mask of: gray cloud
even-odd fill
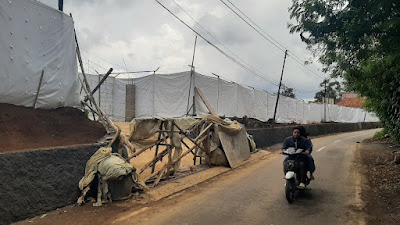
[[[96,68],[101,71],[112,67],[117,70],[126,70],[123,60],[130,71],[154,69],[160,66],[160,73],[170,73],[188,70],[192,57],[195,34],[154,1],[124,0],[69,0],[64,2],[64,12],[73,14],[80,46],[88,52],[82,51],[84,59],[91,73]],[[178,4],[228,48],[276,84],[279,80],[283,59],[283,52],[264,39],[236,16],[218,0],[175,0]],[[258,24],[262,28],[298,57],[305,59],[311,56],[297,34],[293,35],[289,34],[287,27],[289,16],[287,9],[291,4],[291,0],[276,0],[264,1],[254,0],[240,1],[230,0],[235,4]],[[199,38],[196,50],[195,62],[196,70],[206,75],[217,73],[226,79],[272,92],[277,92],[277,87],[257,77],[228,59],[204,41]],[[286,64],[283,82],[298,89],[307,90],[315,90],[323,79],[309,72],[309,71],[289,57]],[[170,0],[159,0],[187,23],[203,34],[209,39],[213,40],[175,4]],[[57,9],[57,0],[42,0],[40,1]],[[314,93],[295,93],[301,98],[314,98]],[[216,45],[231,55],[228,50],[218,44]],[[320,68],[319,63],[312,67]]]

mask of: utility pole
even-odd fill
[[[274,112],[273,121],[275,123],[276,116],[278,103],[280,94],[280,90],[281,88],[283,75],[285,64],[286,59],[287,55],[287,51],[289,50],[285,50],[285,52],[283,64],[280,80],[277,96],[277,98]]]
[[[191,66],[191,68],[190,83],[189,90],[187,106],[186,116],[188,116],[190,110],[189,106],[190,100],[191,88],[192,80],[194,69],[193,64],[194,66],[195,51],[196,49],[197,37],[196,35],[195,40],[193,54]],[[193,97],[193,106],[194,104],[194,95]],[[193,113],[194,115],[194,111],[193,109]]]
[[[322,122],[326,122],[326,98],[327,90],[326,86],[327,82],[327,79],[325,79],[324,82],[324,98],[323,102],[324,106],[324,121]]]

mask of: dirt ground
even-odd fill
[[[400,224],[400,164],[394,164],[393,161],[395,155],[400,154],[400,146],[395,145],[391,140],[386,138],[387,139],[373,140],[365,140],[361,145],[355,159],[357,164],[360,165],[360,172],[365,178],[366,182],[361,188],[361,198],[365,205],[363,210],[366,217],[367,224],[375,225],[378,224]]]
[[[84,112],[78,109],[69,107],[47,110],[30,108],[0,103],[0,153],[33,149],[37,149],[94,143],[100,140],[106,133],[103,125],[98,122],[92,121],[88,119]]]

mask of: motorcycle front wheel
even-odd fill
[[[294,197],[295,192],[296,188],[295,180],[293,179],[288,179],[290,180],[286,180],[285,191],[286,198],[287,200],[290,204],[293,203]]]

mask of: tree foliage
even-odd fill
[[[326,84],[326,98],[333,98],[335,103],[341,100],[343,89],[343,88],[339,81],[330,81],[330,79],[325,79],[324,81],[320,83],[320,87],[322,87],[322,90],[316,93],[314,99],[315,97],[315,102],[324,102],[322,101],[325,95],[325,82]]]
[[[292,88],[288,88],[290,87],[283,86],[282,88],[284,89],[281,91],[281,95],[288,97],[295,98],[295,96],[294,89]]]
[[[395,0],[292,0],[292,5],[289,9],[290,17],[295,19],[297,23],[289,24],[291,33],[299,33],[301,38],[315,55],[325,66],[324,70],[331,72],[333,77],[342,77],[346,80],[348,89],[356,92],[367,98],[366,107],[376,113],[387,130],[400,142],[400,9],[400,2]]]

